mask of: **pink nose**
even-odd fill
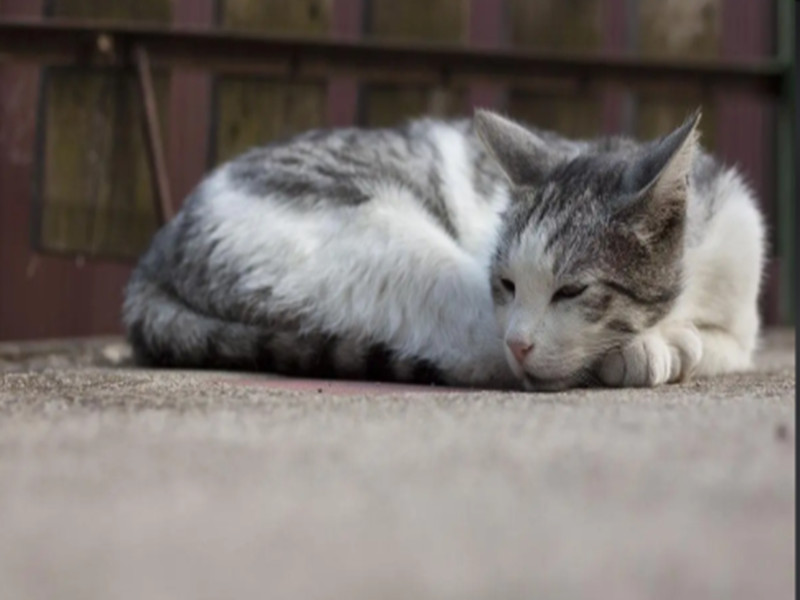
[[[523,364],[526,357],[533,349],[533,344],[530,344],[516,340],[508,340],[507,344],[513,355],[519,364]]]

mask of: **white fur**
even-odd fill
[[[454,224],[459,236],[459,245],[467,252],[487,268],[494,248],[501,223],[501,214],[505,209],[509,200],[507,192],[500,187],[495,197],[489,199],[489,208],[486,207],[486,199],[479,198],[471,182],[471,166],[469,160],[469,151],[462,133],[444,125],[436,125],[433,134],[433,138],[438,147],[443,163],[443,184],[445,199],[450,213],[454,218]]]
[[[687,248],[684,260],[685,287],[673,311],[658,325],[639,336],[624,348],[609,354],[601,367],[600,378],[609,385],[648,386],[677,381],[693,376],[709,376],[750,368],[759,330],[757,302],[764,259],[763,254],[765,232],[763,222],[750,191],[733,170],[727,172],[717,181],[713,192],[718,207],[699,245]]]
[[[468,247],[459,246],[405,190],[391,185],[377,188],[371,201],[358,206],[298,213],[287,203],[268,198],[258,198],[232,191],[223,170],[210,183],[209,235],[218,240],[217,253],[211,260],[234,261],[252,272],[246,286],[253,290],[270,288],[270,311],[285,309],[301,316],[308,330],[348,331],[365,340],[373,338],[385,341],[403,355],[427,359],[457,375],[462,381],[480,383],[492,379],[510,386],[514,380],[503,357],[502,342],[494,319],[487,269],[499,222],[498,213],[509,199],[499,196],[493,205],[480,204],[469,196],[475,193],[460,186],[447,202],[467,202],[456,225],[467,233]],[[463,168],[457,147],[447,162],[448,175],[454,182]],[[442,140],[452,151],[455,140],[443,133]]]

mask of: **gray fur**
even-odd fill
[[[359,129],[317,130],[299,135],[287,144],[280,143],[252,150],[230,163],[230,172],[235,183],[254,195],[275,194],[289,202],[311,208],[318,203],[334,203],[342,205],[358,205],[372,198],[376,182],[392,182],[408,189],[455,239],[458,235],[442,197],[441,158],[426,132],[429,121],[413,121],[396,129]],[[480,144],[473,145],[475,186],[487,196],[500,182],[500,173]],[[452,124],[472,136],[472,124],[468,120]]]

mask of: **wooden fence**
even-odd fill
[[[102,67],[38,66],[0,61],[0,265],[0,339],[72,336],[118,332],[122,290],[135,256],[145,247],[158,222],[142,128],[135,73]],[[704,106],[703,144],[741,166],[757,192],[774,231],[779,221],[774,163],[776,102],[754,91],[725,89],[694,82],[595,85],[526,73],[524,86],[490,81],[365,82],[341,73],[294,77],[211,73],[194,66],[155,71],[155,96],[164,138],[172,197],[180,201],[210,167],[254,145],[318,125],[387,125],[421,113],[444,115],[469,114],[475,105],[494,107],[531,122],[580,137],[621,131],[649,137],[669,130],[699,104]],[[85,20],[112,19],[125,22],[350,40],[440,43],[531,51],[611,54],[629,51],[638,56],[680,59],[759,59],[774,54],[774,4],[740,0],[402,0],[6,0],[0,3],[0,18],[71,18]],[[787,322],[790,313],[781,306],[781,246],[773,243],[762,309],[768,323]]]

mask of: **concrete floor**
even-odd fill
[[[127,349],[116,340],[35,344],[0,344],[0,598],[116,599],[321,598],[450,598],[779,599],[795,597],[795,357],[793,332],[771,332],[754,372],[650,390],[601,390],[535,395],[283,380],[254,375],[136,370],[125,367]]]

